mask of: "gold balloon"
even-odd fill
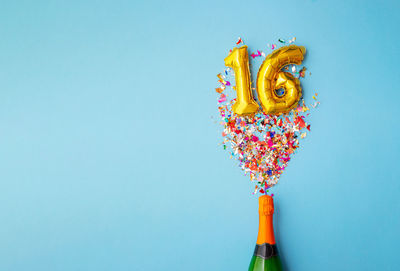
[[[259,105],[255,101],[252,95],[251,86],[249,66],[247,46],[243,46],[239,48],[234,48],[232,52],[225,58],[225,65],[232,68],[234,70],[236,85],[237,100],[232,107],[233,112],[239,115],[248,115],[257,112]]]
[[[304,58],[306,51],[305,47],[301,46],[291,45],[289,46],[281,47],[266,57],[259,70],[257,77],[257,93],[263,109],[266,114],[275,114],[286,113],[295,107],[301,97],[301,90],[300,81],[289,73],[280,71],[285,66],[289,64],[300,64]],[[284,95],[278,96],[274,90],[282,88],[285,90]]]

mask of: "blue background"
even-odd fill
[[[210,118],[217,115],[216,74],[224,69],[223,60],[240,35],[252,51],[259,49],[268,52],[265,45],[281,38],[297,37],[297,44],[307,46],[308,53],[304,63],[313,74],[302,81],[306,102],[316,90],[322,103],[310,118],[312,129],[276,187],[276,235],[286,270],[400,270],[398,251],[400,227],[399,120],[399,4],[394,1],[156,1],[10,1],[1,3],[0,15],[0,270],[50,270],[246,270],[255,245],[258,223],[257,198],[251,194],[253,186],[221,146],[221,127]]]

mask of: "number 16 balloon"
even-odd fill
[[[258,96],[263,109],[266,114],[276,114],[287,113],[296,106],[301,96],[301,90],[300,81],[291,74],[287,72],[279,71],[285,66],[291,64],[302,64],[306,50],[303,46],[290,45],[278,49],[266,57],[258,72],[256,84]],[[237,99],[233,107],[234,114],[243,115],[248,115],[257,112],[259,107],[252,96],[247,46],[243,46],[239,48],[234,48],[230,55],[225,60],[225,65],[232,68],[235,74]],[[276,94],[275,90],[282,88],[285,90],[283,95]]]

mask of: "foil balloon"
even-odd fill
[[[287,113],[296,106],[301,96],[301,90],[300,81],[289,73],[280,71],[284,66],[291,64],[300,64],[304,58],[306,51],[305,47],[301,46],[291,45],[289,46],[281,47],[266,57],[259,70],[257,77],[257,89],[258,97],[261,103],[263,110],[266,114],[274,114]],[[281,88],[285,89],[283,95],[279,95],[274,91]]]
[[[236,88],[237,97],[236,102],[232,105],[233,112],[239,115],[249,115],[254,113],[258,111],[259,106],[254,99],[252,95],[251,88],[250,72],[249,67],[248,55],[247,46],[243,46],[239,48],[234,48],[232,52],[225,59],[225,65],[232,68],[235,74]]]

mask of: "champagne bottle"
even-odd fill
[[[257,241],[254,253],[249,267],[249,271],[282,271],[281,261],[278,255],[275,239],[273,225],[273,217],[274,209],[273,198],[268,195],[264,195],[259,197],[259,225]]]

